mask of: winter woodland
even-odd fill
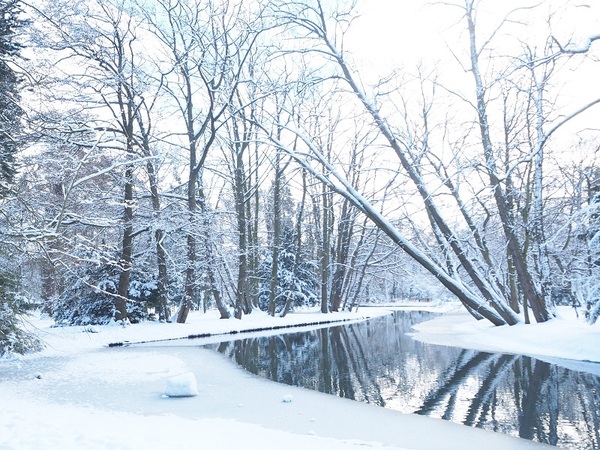
[[[351,309],[359,304],[440,298],[458,299],[473,317],[501,325],[552,321],[555,306],[571,305],[592,324],[600,314],[600,142],[598,130],[600,23],[591,6],[572,1],[508,2],[461,0],[424,5],[425,13],[438,18],[445,47],[435,54],[422,54],[416,63],[402,57],[415,42],[381,42],[381,48],[393,52],[394,67],[371,66],[359,49],[367,1],[323,0],[32,0],[0,0],[0,353],[27,351],[38,344],[19,328],[19,314],[39,307],[60,325],[84,325],[151,320],[185,322],[190,310],[218,309],[220,317],[241,319],[258,309],[282,316],[299,307],[318,306],[324,314]]]

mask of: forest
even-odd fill
[[[581,1],[501,2],[466,0],[423,4],[427,14],[443,19],[445,49],[383,70],[360,55],[361,17],[370,8],[367,1],[325,0],[0,0],[0,354],[33,350],[39,344],[19,327],[20,314],[40,308],[60,325],[86,325],[151,320],[185,322],[190,311],[218,308],[221,318],[242,318],[259,309],[281,317],[297,308],[318,306],[323,314],[349,310],[361,304],[458,299],[475,319],[499,325],[552,321],[555,305],[572,305],[592,324],[600,317],[600,143],[597,121],[599,103],[600,23]],[[416,42],[380,42],[399,62]]]

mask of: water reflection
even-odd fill
[[[567,448],[590,449],[600,448],[600,376],[574,371],[528,357],[486,353],[420,343],[405,335],[412,325],[431,317],[428,313],[412,312],[399,312],[393,315],[361,323],[270,337],[252,338],[218,344],[218,351],[227,355],[251,372],[279,382],[308,388],[409,413],[422,414]]]

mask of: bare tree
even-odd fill
[[[96,109],[97,113],[89,118],[88,128],[103,133],[109,139],[99,145],[107,151],[122,150],[130,161],[123,169],[123,229],[119,262],[120,272],[117,290],[115,296],[116,320],[127,319],[126,301],[128,297],[132,260],[134,236],[140,232],[134,229],[134,212],[136,201],[134,194],[136,160],[144,161],[155,214],[158,221],[161,209],[157,172],[157,155],[154,146],[153,112],[158,88],[152,90],[149,85],[151,79],[144,71],[146,62],[141,51],[147,30],[142,19],[126,1],[93,3],[80,8],[74,8],[64,16],[62,7],[47,11],[37,10],[53,29],[53,33],[46,37],[45,46],[57,52],[68,52],[70,60],[81,69],[80,73],[71,75],[70,82],[83,94],[76,101],[89,110]],[[160,319],[169,319],[169,312],[167,306],[166,287],[168,280],[166,256],[162,243],[165,233],[159,226],[155,232],[155,237],[159,277],[158,290]]]
[[[548,297],[551,267],[544,227],[545,185],[543,168],[545,149],[551,136],[563,125],[599,102],[594,100],[556,122],[549,118],[546,96],[558,51],[550,59],[547,55],[524,57],[519,63],[509,59],[509,64],[485,80],[481,66],[484,52],[492,53],[491,44],[511,14],[479,44],[473,2],[467,1],[461,9],[468,34],[468,71],[473,78],[475,89],[472,95],[462,93],[462,87],[442,86],[445,91],[468,104],[474,113],[474,127],[466,128],[464,144],[471,146],[477,141],[481,149],[470,169],[472,178],[462,173],[460,154],[446,158],[438,156],[449,145],[448,134],[431,121],[437,115],[435,94],[422,96],[417,110],[396,94],[397,88],[388,85],[395,77],[385,80],[369,94],[344,53],[344,36],[353,19],[352,12],[334,9],[319,0],[284,3],[276,11],[283,22],[300,30],[306,42],[302,52],[322,57],[318,62],[331,71],[320,82],[325,83],[333,77],[343,80],[369,116],[389,148],[394,152],[402,169],[419,197],[440,250],[444,253],[443,266],[427,258],[405,239],[398,239],[397,230],[389,230],[370,206],[361,206],[405,250],[456,295],[473,315],[486,318],[499,325],[519,323],[519,301],[523,302],[525,315],[530,307],[537,322],[543,322],[552,316]],[[519,94],[518,103],[505,105],[503,144],[496,143],[489,116],[496,107],[491,98],[499,92]],[[301,135],[309,150],[295,156],[307,166],[311,166],[311,160],[333,162],[318,144],[319,137],[307,130],[289,130]],[[356,186],[341,174],[329,167],[318,176],[331,181],[337,191],[359,203],[366,201],[355,197]],[[515,176],[531,172],[529,188],[529,216],[523,217],[516,201]],[[487,235],[493,224],[498,224],[504,238],[503,243],[494,238],[494,255]],[[462,178],[462,184],[473,188],[473,200],[465,201],[458,183]],[[379,99],[393,103],[395,114],[386,113]],[[529,146],[529,150],[521,153],[515,151],[516,139]],[[507,250],[506,259],[496,256],[495,247],[504,245]],[[449,194],[455,200],[451,211],[445,211],[447,204],[443,196]],[[489,191],[494,204],[486,204],[485,196]],[[520,108],[515,116],[506,108]],[[432,138],[442,135],[443,140],[436,144]],[[484,304],[493,309],[493,314],[481,308]],[[507,283],[501,273],[506,268],[508,274]],[[497,148],[506,149],[501,159]],[[461,288],[453,285],[460,276]],[[530,126],[521,126],[523,118]]]
[[[334,22],[334,30],[330,33],[326,13],[320,0],[308,4],[293,3],[287,5],[280,13],[284,19],[308,32],[312,39],[320,43],[319,52],[325,55],[327,59],[336,64],[340,70],[342,79],[346,81],[373,120],[382,135],[398,157],[402,167],[414,184],[427,211],[461,263],[482,297],[482,300],[475,300],[472,292],[464,286],[460,285],[441,268],[419,251],[403,237],[369,205],[362,203],[366,200],[359,194],[360,200],[355,196],[359,193],[344,179],[344,188],[336,191],[345,193],[358,202],[358,206],[386,231],[399,245],[427,268],[470,309],[481,311],[482,315],[496,324],[514,324],[520,320],[502,298],[489,284],[485,278],[467,257],[459,241],[440,212],[422,177],[411,160],[409,148],[391,128],[378,109],[369,99],[356,80],[342,53],[338,50],[337,41],[342,37],[335,34],[343,24],[348,16],[337,15],[343,19]],[[317,150],[306,136],[306,142],[320,159],[327,160],[326,156]],[[487,302],[495,312],[482,307]],[[334,177],[340,181],[340,177],[337,173]]]
[[[219,131],[228,120],[231,106],[241,82],[241,76],[260,33],[260,13],[247,21],[243,7],[229,2],[222,3],[209,1],[186,4],[173,0],[159,0],[160,13],[154,23],[156,34],[168,50],[169,66],[164,70],[165,84],[175,103],[183,125],[188,157],[187,198],[190,225],[187,234],[187,258],[185,296],[178,314],[178,322],[185,322],[188,313],[192,306],[196,288],[197,241],[194,230],[197,216],[207,204],[202,187],[202,173],[208,157],[216,143]],[[229,313],[220,299],[214,268],[215,258],[209,239],[204,239],[206,256],[209,263],[205,266],[212,292],[222,317],[229,317]]]

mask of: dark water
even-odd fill
[[[571,370],[526,356],[487,353],[420,343],[405,335],[412,325],[432,317],[428,312],[398,312],[392,315],[354,324],[320,329],[306,332],[225,342],[213,347],[230,357],[251,372],[279,382],[308,388],[409,413],[421,414],[567,448],[582,449],[600,449],[600,376]]]

